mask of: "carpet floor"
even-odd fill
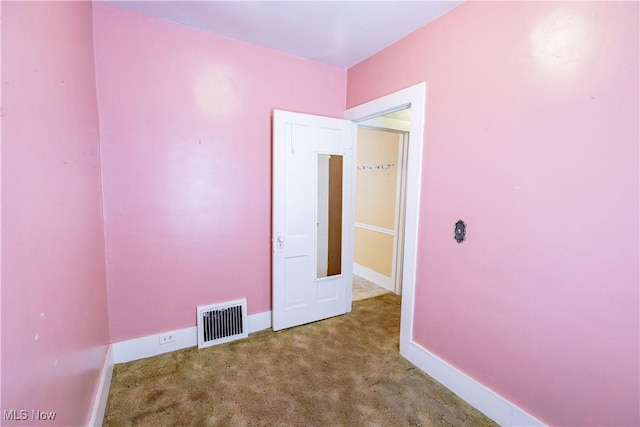
[[[352,293],[352,301],[357,301],[381,295],[390,292],[386,289],[371,282],[361,277],[354,274],[353,276]]]
[[[252,334],[249,338],[200,350],[191,348],[115,366],[104,422],[105,426],[145,425],[154,426],[494,426],[493,422],[400,356],[398,352],[399,344],[400,297],[392,293],[354,303],[352,312],[346,315],[277,332],[269,330]]]

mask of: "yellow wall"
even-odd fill
[[[394,236],[357,227],[354,229],[354,262],[389,277],[392,276],[393,245]]]
[[[395,230],[395,203],[398,174],[398,160],[399,134],[391,132],[363,129],[358,129],[356,185],[355,222],[391,230]],[[375,271],[390,277],[392,274],[393,236],[386,234],[356,227],[354,237],[354,262]]]
[[[363,129],[358,129],[358,135],[356,185],[355,221],[362,223],[393,230],[395,223],[395,203],[397,180],[399,135],[396,133]],[[392,164],[391,169],[368,169],[368,167],[384,166]]]

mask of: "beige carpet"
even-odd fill
[[[495,425],[487,418],[409,363],[398,354],[400,298],[392,293],[356,302],[350,314],[278,332],[265,331],[252,335],[247,339],[200,350],[193,348],[115,366],[105,420],[105,426],[143,425],[148,426],[468,426]]]

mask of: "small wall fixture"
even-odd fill
[[[461,220],[460,220],[456,222],[454,230],[454,237],[457,242],[460,243],[465,240],[466,234],[466,224]]]

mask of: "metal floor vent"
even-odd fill
[[[212,305],[197,307],[198,348],[203,348],[247,337],[248,336],[247,327],[246,299]]]

